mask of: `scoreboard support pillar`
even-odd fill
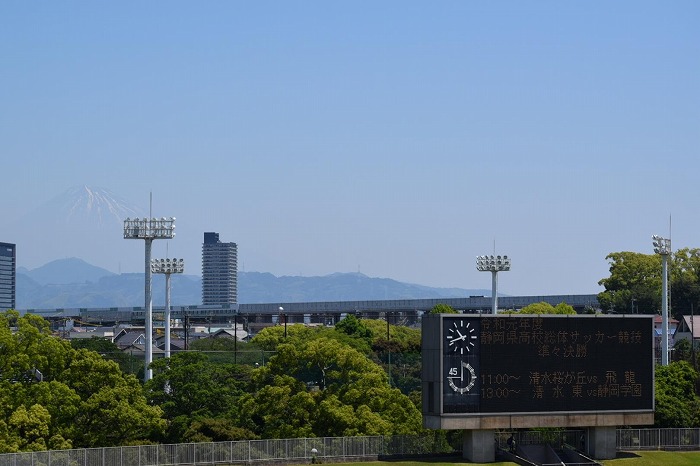
[[[587,430],[587,439],[585,451],[587,451],[592,458],[599,459],[614,459],[616,456],[616,426],[602,426],[600,427],[589,427]]]
[[[491,429],[486,429],[482,430],[463,430],[463,458],[475,463],[488,463],[495,462],[496,458],[495,439],[495,431]]]

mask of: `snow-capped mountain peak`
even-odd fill
[[[58,223],[87,222],[93,226],[102,227],[106,226],[112,227],[122,223],[125,218],[140,216],[140,210],[113,192],[107,189],[92,187],[85,185],[70,188],[62,194],[54,198],[39,208],[45,217],[52,218]]]

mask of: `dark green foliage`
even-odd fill
[[[193,421],[185,432],[182,437],[182,441],[187,442],[210,442],[231,441],[255,439],[258,438],[254,433],[250,431],[237,426],[233,420],[222,418],[205,418],[199,420]]]
[[[372,331],[364,324],[362,320],[351,314],[350,314],[335,325],[335,329],[339,332],[343,333],[355,338],[364,339],[371,342],[372,336]]]
[[[218,412],[226,408],[225,403],[212,388],[217,389],[217,368],[209,362],[208,357],[204,354],[196,352],[181,352],[168,359],[156,360],[151,366],[154,372],[154,377],[146,383],[145,388],[148,397],[151,402],[161,406],[167,419],[172,419],[182,414],[210,416],[214,412]]]
[[[598,284],[604,286],[606,290],[598,294],[598,300],[603,310],[619,313],[631,313],[638,312],[644,314],[654,313],[659,309],[661,300],[661,259],[659,255],[651,255],[632,252],[616,252],[608,255],[606,259],[610,261],[610,276],[600,280]]]
[[[669,266],[670,278],[670,289],[673,302],[674,316],[680,320],[682,314],[690,315],[692,309],[696,314],[700,305],[700,249],[695,248],[691,249],[687,248],[683,248],[673,253]]]
[[[319,436],[411,434],[421,432],[420,399],[420,330],[350,316],[335,327],[294,325],[278,326],[264,329],[249,344],[224,338],[193,341],[191,348],[197,351],[178,352],[168,359],[157,359],[153,362],[154,378],[143,386],[133,377],[119,370],[135,363],[105,339],[76,340],[72,344],[49,335],[48,325],[42,318],[7,314],[2,322],[18,324],[25,347],[18,346],[10,331],[0,329],[0,374],[23,383],[0,382],[0,450],[7,451],[106,446],[161,442],[168,443]],[[45,381],[37,384],[32,375],[32,368],[41,369]],[[445,435],[436,435],[436,442],[445,444]]]
[[[415,433],[419,431],[421,422],[420,413],[410,399],[396,389],[389,386],[386,373],[362,353],[333,338],[315,338],[308,340],[298,340],[277,346],[278,352],[265,367],[257,369],[253,378],[254,388],[244,399],[241,418],[243,426],[254,431],[264,438],[276,438],[306,436],[376,435],[398,433]]]
[[[236,417],[239,397],[243,394],[250,379],[250,368],[240,365],[212,363],[206,354],[195,352],[184,352],[176,354],[169,359],[156,360],[152,365],[154,376],[145,386],[146,395],[150,402],[161,407],[169,424],[166,438],[170,441],[176,441],[178,436],[192,427],[192,422],[207,418],[232,418]]]
[[[671,427],[700,427],[700,399],[696,392],[696,386],[698,379],[698,374],[692,366],[685,361],[672,362],[667,366],[656,366],[655,387],[656,404],[655,409],[655,426],[664,428]]]
[[[140,384],[136,378],[121,371],[115,362],[106,360],[96,352],[85,349],[73,349],[69,343],[50,334],[48,323],[40,317],[29,315],[20,317],[14,312],[0,313],[0,452],[4,452],[123,445],[158,438],[165,426],[160,408],[147,404]],[[17,328],[11,331],[10,325]]]
[[[436,305],[431,309],[430,314],[454,314],[458,313],[455,309],[450,306],[446,304],[441,303]]]
[[[605,286],[605,291],[598,294],[598,300],[603,310],[619,313],[635,313],[650,314],[657,313],[661,306],[662,284],[662,258],[656,254],[643,254],[631,252],[615,252],[605,258],[610,261],[610,276],[599,281],[599,285]],[[700,249],[683,248],[673,253],[668,257],[669,285],[673,301],[674,317],[679,320],[683,314],[690,314],[692,308],[697,310],[700,305]]]
[[[309,341],[314,339],[323,338],[335,340],[353,348],[365,354],[371,353],[371,339],[352,334],[348,334],[333,327],[326,327],[322,326],[308,327],[301,324],[296,324],[287,326],[287,335],[285,338],[285,331],[284,327],[280,325],[266,328],[262,330],[249,342],[264,351],[266,355],[266,360],[277,351],[279,344]]]
[[[387,326],[386,321],[369,319],[363,319],[361,323],[371,330],[373,337],[371,343],[373,351],[378,352],[392,351],[393,353],[402,352],[419,352],[421,347],[421,331],[417,328],[410,328],[404,325],[397,325],[391,324]]]
[[[391,377],[392,385],[399,389],[403,394],[408,395],[421,389],[421,353],[417,352],[410,353],[404,352],[396,353],[391,356]]]
[[[686,361],[693,365],[693,353],[690,341],[686,339],[680,339],[675,342],[673,349],[673,357],[675,361]]]
[[[534,303],[524,307],[516,313],[523,314],[555,314],[559,315],[572,314],[574,315],[577,314],[573,308],[573,307],[563,302],[555,306],[545,302],[541,302],[537,303]]]

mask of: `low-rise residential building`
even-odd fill
[[[684,315],[682,319],[679,323],[675,331],[674,338],[675,342],[682,340],[689,340],[693,342],[696,347],[700,345],[700,316]]]

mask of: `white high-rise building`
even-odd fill
[[[15,244],[7,243],[0,243],[0,313],[9,309],[15,309],[16,305],[16,248]]]
[[[219,233],[205,232],[202,250],[202,304],[207,305],[237,305],[237,244],[232,242],[222,243],[219,239]]]

